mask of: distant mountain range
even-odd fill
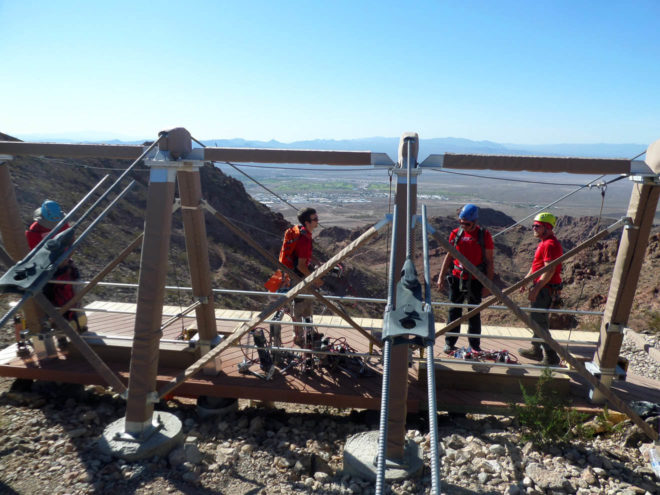
[[[645,151],[649,144],[630,143],[612,144],[530,144],[500,143],[489,141],[477,141],[461,138],[446,137],[448,138],[432,138],[420,140],[420,160],[433,153],[462,153],[516,155],[567,156],[609,158],[631,158]],[[396,161],[399,137],[372,137],[368,138],[339,140],[327,139],[317,139],[285,143],[274,140],[267,141],[247,140],[242,138],[224,139],[208,139],[201,141],[208,146],[250,148],[301,149],[362,151],[385,152]],[[24,134],[16,137],[28,141],[36,141],[72,143],[140,144],[146,140],[132,140],[117,136],[112,139],[104,138],[100,133],[80,133],[67,137],[59,133],[57,134]]]

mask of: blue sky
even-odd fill
[[[340,139],[399,135],[405,131],[418,131],[421,138],[454,137],[510,143],[649,143],[660,138],[660,39],[657,35],[660,1],[422,1],[405,3],[381,1],[193,1],[180,2],[0,0],[0,58],[4,69],[0,80],[0,131],[14,135],[99,133],[106,137],[151,138],[162,128],[185,125],[199,139],[242,137],[248,139],[289,141],[320,138]]]

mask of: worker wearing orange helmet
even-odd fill
[[[534,219],[532,228],[534,237],[540,240],[535,252],[532,265],[526,277],[531,275],[562,255],[564,250],[554,234],[557,218],[549,212],[543,212],[536,215]],[[528,293],[528,298],[534,308],[547,309],[551,307],[555,294],[561,290],[561,264],[557,264],[554,270],[550,270],[535,279],[533,284]],[[531,347],[519,349],[520,356],[539,361],[544,365],[551,366],[559,364],[560,360],[556,352],[546,343],[533,342]],[[531,319],[544,329],[549,331],[549,315],[545,312],[532,312],[530,315]]]

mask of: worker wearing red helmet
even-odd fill
[[[535,252],[532,265],[526,277],[539,270],[563,254],[563,248],[555,236],[553,230],[556,225],[556,218],[552,213],[542,212],[535,216],[532,228],[534,237],[540,240]],[[528,298],[534,308],[550,309],[555,293],[561,290],[561,263],[553,270],[548,271],[536,278],[528,293]],[[556,352],[546,343],[533,342],[531,347],[519,349],[520,356],[539,361],[544,365],[550,366],[559,364],[560,360]],[[545,330],[549,330],[549,314],[544,312],[532,312],[529,317]]]

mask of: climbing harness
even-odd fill
[[[481,263],[477,267],[484,273],[486,273],[488,264],[485,245],[485,235],[486,229],[482,227],[478,227],[479,230],[477,240],[481,249],[482,259]],[[460,277],[461,281],[461,291],[466,293],[469,289],[468,285],[464,287],[463,275],[466,270],[460,263],[454,267],[458,267],[461,273]],[[463,227],[460,227],[452,243],[455,248],[465,234]],[[468,271],[468,281],[471,281],[475,277],[470,273]]]
[[[463,348],[456,349],[449,352],[448,355],[454,358],[459,359],[475,361],[491,361],[499,363],[514,364],[518,364],[518,357],[505,349],[501,350],[482,350],[478,351],[469,347],[467,348],[463,347]]]

